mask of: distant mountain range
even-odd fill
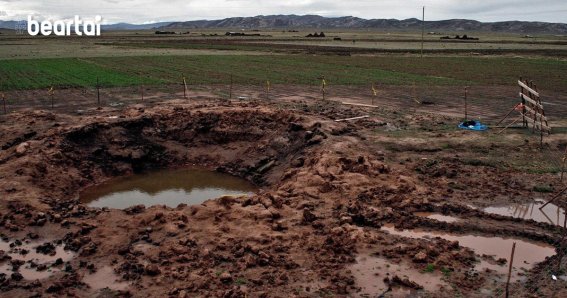
[[[119,23],[107,25],[102,25],[102,30],[138,30],[153,29],[166,26],[172,23],[173,22],[159,22],[157,23],[139,24]]]
[[[187,29],[219,28],[244,29],[297,29],[301,28],[310,29],[372,29],[393,31],[408,30],[420,30],[422,25],[421,21],[415,18],[403,20],[391,19],[364,19],[350,16],[344,17],[329,18],[316,15],[269,15],[271,16],[236,17],[219,20],[203,20],[179,22],[163,22],[147,24],[139,24],[120,23],[102,26],[103,30],[133,30],[156,29],[164,30]],[[492,22],[481,22],[473,20],[456,19],[437,21],[425,21],[425,30],[430,31],[457,32],[498,32],[532,34],[567,34],[567,24],[563,23],[530,22],[516,21]],[[0,21],[0,28],[14,29],[17,23],[16,21]]]
[[[316,15],[270,15],[272,16],[238,17],[216,20],[204,20],[181,22],[173,22],[163,27],[163,29],[188,29],[211,28],[231,28],[260,29],[275,28],[279,29],[288,28],[296,28],[336,29],[340,28],[351,29],[407,30],[421,30],[422,22],[415,18],[403,20],[391,19],[364,19],[350,16],[346,17],[329,18]],[[500,32],[522,33],[567,34],[567,24],[561,23],[529,22],[516,21],[490,22],[485,23],[473,20],[453,19],[438,21],[425,21],[425,27],[426,31],[446,31],[450,32],[471,31]]]

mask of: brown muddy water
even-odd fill
[[[522,204],[513,204],[505,206],[494,206],[483,209],[484,212],[524,219],[533,219],[534,221],[546,223],[553,225],[563,226],[565,219],[565,212],[558,206],[552,203],[547,205],[540,210],[539,208],[545,204],[546,200],[542,199],[535,199],[534,201]]]
[[[12,261],[16,260],[24,262],[19,268],[15,269],[12,265],[11,261],[5,260],[0,263],[0,272],[9,276],[16,272],[20,273],[24,279],[31,280],[44,279],[49,277],[56,272],[63,270],[64,266],[63,264],[55,265],[57,259],[61,259],[63,263],[71,260],[75,255],[73,252],[64,250],[62,245],[56,245],[53,254],[43,254],[36,251],[36,247],[45,243],[36,241],[28,242],[22,242],[21,245],[15,245],[15,242],[9,242],[0,240],[0,248],[4,253],[4,255],[11,257]]]
[[[119,277],[111,266],[104,266],[98,269],[95,273],[84,275],[83,282],[87,284],[91,289],[95,290],[108,289],[116,291],[124,291],[129,287],[129,283],[124,281],[120,281]]]
[[[544,261],[546,257],[554,256],[555,252],[555,248],[548,244],[512,238],[494,237],[471,235],[459,235],[438,231],[406,230],[396,230],[392,224],[387,224],[381,228],[391,234],[411,238],[430,238],[439,237],[451,241],[458,241],[461,246],[470,248],[478,255],[494,256],[494,260],[503,259],[509,260],[512,246],[515,241],[516,245],[511,281],[523,280],[523,273],[533,267],[537,263]],[[475,268],[480,271],[487,269],[495,271],[498,275],[503,276],[507,275],[508,268],[508,264],[502,265],[498,265],[493,262],[482,260]]]
[[[402,279],[406,278],[422,286],[425,291],[432,292],[437,292],[440,288],[448,286],[446,282],[442,280],[442,276],[439,272],[431,273],[423,273],[402,262],[398,263],[394,263],[385,259],[365,254],[361,254],[356,259],[356,263],[350,267],[356,282],[356,285],[361,288],[361,292],[357,293],[360,297],[378,297],[387,292],[388,286],[384,280],[386,278],[392,278],[396,275]],[[387,297],[421,297],[423,291],[413,289],[398,287],[394,287],[388,292]]]
[[[451,223],[459,221],[461,219],[454,217],[445,215],[437,213],[425,212],[415,212],[414,215],[420,217],[424,217],[426,218],[444,222]]]
[[[124,209],[136,205],[143,205],[147,207],[155,205],[165,205],[171,207],[176,207],[180,204],[195,205],[200,204],[207,200],[216,198],[226,195],[250,195],[256,192],[257,188],[249,182],[243,179],[226,174],[202,169],[170,169],[118,178],[87,189],[80,194],[80,201],[91,207]]]

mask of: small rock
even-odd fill
[[[16,151],[17,155],[24,155],[27,151],[29,149],[30,145],[28,142],[23,142],[25,143],[22,143],[16,147]]]
[[[427,259],[427,254],[425,252],[421,251],[414,255],[413,260],[415,262],[425,262]]]
[[[140,213],[145,211],[145,206],[143,205],[137,205],[124,209],[124,212],[131,215],[131,214],[135,214]]]
[[[15,281],[19,281],[23,279],[23,278],[22,274],[18,272],[15,272],[11,274],[11,279]]]
[[[230,273],[228,272],[224,272],[222,273],[221,273],[219,277],[221,281],[221,282],[226,283],[230,283],[232,281],[232,277]]]
[[[294,167],[299,168],[297,167],[301,167],[303,166],[305,161],[304,158],[300,157],[300,158],[295,159],[291,162],[291,166]]]
[[[316,220],[317,218],[317,216],[312,213],[309,209],[304,209],[303,214],[303,221],[307,223],[310,223]]]
[[[54,214],[53,215],[53,221],[58,223],[61,222],[61,214],[56,213]]]
[[[145,267],[145,273],[150,276],[155,276],[160,274],[161,272],[161,271],[157,265],[153,264],[150,264]]]
[[[308,145],[313,145],[321,143],[324,139],[324,137],[320,135],[317,135],[315,136],[308,141]]]

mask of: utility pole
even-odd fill
[[[423,58],[424,44],[424,34],[425,28],[424,30],[425,22],[425,6],[423,6],[422,17],[422,34],[421,51],[421,58]]]

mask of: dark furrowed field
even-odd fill
[[[567,91],[567,86],[564,82],[567,71],[567,61],[543,58],[475,57],[425,57],[383,56],[375,57],[355,56],[349,57],[339,56],[279,55],[203,55],[199,56],[167,56],[27,59],[21,60],[2,60],[0,64],[0,88],[7,90],[47,88],[52,85],[58,86],[79,87],[95,86],[98,77],[102,86],[109,87],[113,86],[154,85],[172,83],[180,83],[182,75],[186,76],[189,84],[227,84],[232,76],[235,84],[262,84],[267,80],[275,84],[290,84],[313,85],[320,84],[320,77],[324,76],[328,84],[339,85],[367,85],[372,83],[390,85],[511,85],[519,76],[529,77],[536,80],[540,89],[558,91]]]

